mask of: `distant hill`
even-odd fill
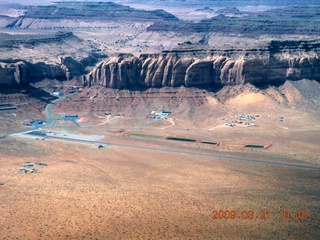
[[[67,28],[71,29],[82,26],[88,27],[95,26],[99,21],[100,25],[110,22],[152,22],[162,20],[176,21],[179,19],[171,14],[161,9],[148,11],[141,9],[137,9],[111,2],[73,1],[66,1],[64,2],[53,2],[47,5],[29,6],[14,4],[4,4],[0,5],[0,28],[30,28],[34,29]]]
[[[255,6],[261,5],[268,6],[279,6],[298,5],[302,6],[303,5],[318,5],[320,4],[319,0],[204,0],[200,1],[194,0],[116,0],[113,2],[124,3],[149,4],[153,5],[172,6],[209,6],[224,7],[237,6],[235,7],[252,5]]]
[[[115,0],[111,1],[107,0],[74,0],[77,2],[111,2],[122,3],[131,4],[129,3],[142,4],[155,5],[164,6],[168,5],[169,6],[204,6],[204,5],[220,7],[241,6],[246,6],[250,5],[257,6],[257,5],[272,6],[304,5],[318,5],[320,4],[319,0],[204,0],[200,1],[196,0]],[[27,5],[42,5],[49,4],[52,2],[68,2],[68,0],[60,0],[55,1],[47,0],[31,0],[27,1],[15,0],[0,0],[0,4],[5,3],[17,3]]]
[[[195,23],[185,21],[175,22],[165,21],[167,22],[156,22],[148,28],[148,31],[160,31],[189,32],[206,33],[210,32],[228,34],[239,34],[252,37],[262,35],[281,35],[286,34],[290,35],[294,34],[308,36],[318,36],[320,33],[320,28],[318,24],[320,20],[320,5],[318,6],[290,6],[257,13],[252,13],[239,18],[227,17],[227,14],[223,14]],[[218,11],[229,13],[228,12],[238,13],[237,8],[225,8]]]

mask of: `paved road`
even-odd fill
[[[52,116],[51,112],[52,108],[54,105],[55,104],[76,93],[76,92],[74,93],[70,93],[72,94],[65,95],[53,101],[46,106],[45,110],[47,117],[46,126],[51,126],[53,123],[55,119]],[[3,139],[11,135],[15,134],[19,134],[26,133],[26,131],[18,131],[20,132],[15,132],[10,134],[2,135],[1,134],[0,139]],[[43,127],[43,125],[36,125],[35,128],[39,128]],[[80,127],[78,124],[79,123],[74,123],[77,125]],[[29,132],[28,130],[27,132]]]
[[[105,144],[117,146],[133,148],[140,149],[165,152],[172,153],[177,153],[181,154],[201,156],[217,158],[230,160],[235,161],[242,161],[255,163],[259,163],[271,165],[275,165],[285,167],[290,167],[303,169],[320,170],[320,167],[318,166],[302,165],[289,163],[277,162],[255,159],[241,158],[230,156],[226,156],[211,154],[195,152],[184,151],[168,149],[140,146],[125,144],[117,144],[105,142],[98,142],[90,140],[86,140],[71,138],[66,139],[58,136],[47,136],[47,138],[53,138],[72,141],[85,142],[90,143]],[[47,126],[51,126],[55,120],[52,116],[51,111],[53,106],[58,102],[74,94],[74,93],[67,95],[55,100],[48,104],[45,109],[47,116],[48,120],[47,122]],[[0,135],[0,139],[15,134],[9,134],[1,136]],[[148,125],[156,121],[152,121],[146,124]],[[26,133],[24,132],[16,132],[19,133]],[[146,126],[143,125],[139,127]]]
[[[53,101],[46,106],[45,110],[47,117],[48,121],[47,119],[47,126],[51,126],[54,122],[55,119],[52,116],[51,112],[54,105],[55,104],[62,100],[66,98],[66,96],[62,96],[64,97],[59,97],[59,98]]]
[[[46,106],[45,110],[47,117],[48,121],[47,119],[47,126],[51,126],[54,122],[55,119],[52,117],[52,113],[51,112],[54,105],[55,104],[63,100],[76,93],[77,92],[69,94],[68,95],[64,95],[53,101]],[[78,123],[74,122],[79,128],[81,126]]]
[[[132,145],[126,144],[118,144],[107,142],[100,142],[88,140],[84,140],[69,138],[68,139],[59,137],[57,136],[48,136],[48,138],[55,138],[72,141],[86,142],[90,143],[105,144],[116,146],[132,148],[148,150],[165,152],[172,153],[176,153],[190,155],[202,156],[209,157],[224,159],[230,160],[233,161],[240,161],[256,163],[260,163],[270,165],[275,165],[285,167],[290,167],[302,169],[318,170],[319,171],[320,170],[320,166],[304,165],[288,163],[263,160],[255,159],[241,158],[230,156],[217,155],[213,154],[205,153],[193,152],[176,150],[160,148],[149,147]]]

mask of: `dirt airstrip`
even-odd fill
[[[54,136],[71,134],[102,135],[106,137],[98,141],[107,143],[100,150],[97,144],[50,138],[44,140],[18,138],[5,134],[33,129],[21,126],[21,121],[33,118],[32,113],[45,119],[45,100],[39,104],[31,97],[26,98],[12,94],[8,100],[17,104],[18,111],[2,113],[0,128],[0,239],[201,239],[317,239],[320,234],[319,223],[320,172],[319,131],[319,117],[317,111],[310,110],[308,102],[278,104],[271,99],[248,91],[241,95],[220,97],[219,101],[209,94],[190,99],[185,89],[178,89],[183,100],[176,108],[176,101],[162,99],[164,92],[147,101],[139,94],[131,100],[139,102],[134,109],[127,98],[120,99],[117,104],[112,104],[113,99],[92,97],[80,104],[73,100],[86,94],[86,90],[55,105],[52,112],[54,118],[59,118],[60,113],[80,114],[79,128],[72,123],[56,119],[52,126],[36,130],[49,133]],[[257,126],[251,127],[236,123],[235,127],[226,126],[225,122],[235,122],[239,113],[258,116],[249,122]],[[45,162],[49,166],[36,166],[42,172],[25,174],[18,171],[27,162]],[[152,110],[164,110],[173,110],[168,119],[154,121],[146,117]],[[189,142],[168,140],[167,137],[196,139],[196,142]],[[242,147],[248,143],[272,147],[260,149]],[[219,145],[205,144],[201,142],[219,142]],[[280,164],[295,164],[291,168]],[[250,158],[263,161],[249,162]],[[110,111],[112,115],[105,115],[104,111]],[[276,119],[283,114],[285,120]],[[310,170],[298,166],[311,166]]]
[[[315,239],[319,234],[319,171],[267,165],[257,163],[237,162],[217,158],[112,146],[103,149],[91,148],[90,144],[71,143],[53,140],[45,141],[25,140],[9,138],[1,140],[0,176],[5,185],[0,186],[1,201],[0,232],[1,239],[303,239]],[[253,210],[257,219],[212,219],[214,210],[237,211],[239,217],[243,211]],[[49,166],[41,168],[42,174],[20,174],[17,169],[25,162],[40,161],[46,162]],[[289,219],[280,218],[279,210],[288,210],[292,214]],[[308,216],[305,220],[297,218],[296,213],[301,210],[307,211]],[[270,212],[270,219],[260,219],[262,209]]]

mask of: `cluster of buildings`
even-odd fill
[[[241,121],[242,120],[255,120],[256,118],[257,117],[253,115],[239,114],[237,118]]]
[[[63,120],[70,120],[79,119],[79,116],[75,114],[60,114],[60,115]]]
[[[24,164],[23,168],[20,168],[19,171],[21,173],[40,173],[42,172],[38,169],[33,167],[35,166],[33,165],[43,166],[47,166],[47,163],[42,162],[38,162],[32,163],[33,162],[28,162]]]
[[[260,116],[258,115],[250,115],[244,114],[240,114],[238,115],[237,116],[237,120],[235,121],[230,122],[230,123],[228,122],[224,125],[231,127],[235,127],[237,123],[238,124],[245,124],[243,125],[249,127],[253,126],[256,126],[256,124],[250,122],[251,120],[255,120],[257,116],[258,117]],[[223,117],[223,118],[220,119],[222,120],[227,120],[227,119]],[[247,122],[244,122],[245,121]]]
[[[70,121],[72,122],[79,127],[81,126],[76,122],[81,118],[77,115],[75,114],[60,114],[61,119],[63,119],[65,121]]]
[[[284,116],[277,116],[277,120],[281,121],[281,123],[284,119]]]
[[[54,91],[53,94],[54,95],[59,97],[63,97],[65,95],[63,93],[56,91]]]
[[[34,119],[30,120],[26,120],[22,122],[22,125],[27,126],[32,126],[36,128],[41,126],[38,125],[44,125],[46,124],[46,120],[42,119]]]
[[[171,113],[170,111],[159,111],[161,112],[155,111],[151,111],[149,115],[148,116],[149,118],[162,119],[167,119],[168,117]]]

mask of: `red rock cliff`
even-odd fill
[[[84,85],[90,86],[94,84],[98,84],[110,88],[122,89],[125,88],[158,88],[166,86],[179,87],[179,86],[194,87],[220,87],[226,85],[235,85],[247,83],[258,84],[271,84],[287,80],[312,79],[320,81],[320,70],[318,44],[311,50],[301,43],[297,46],[290,46],[285,41],[282,45],[270,46],[264,49],[242,50],[209,51],[198,53],[173,51],[160,54],[146,55],[141,55],[139,58],[129,54],[121,54],[112,56],[99,63],[84,79]]]

